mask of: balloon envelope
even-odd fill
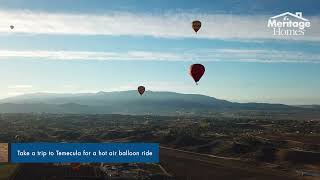
[[[196,20],[192,22],[192,26],[193,30],[197,33],[201,27],[201,22],[198,20]]]
[[[21,136],[17,135],[16,134],[15,139],[20,139],[20,137]]]
[[[15,26],[11,25],[10,28],[13,29],[14,27]]]
[[[197,85],[197,83],[201,78],[203,75],[205,71],[205,67],[201,64],[194,64],[190,66],[190,68],[189,72],[192,77],[196,83]]]
[[[139,94],[142,95],[145,91],[145,87],[143,86],[139,86],[138,89]]]

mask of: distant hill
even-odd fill
[[[204,114],[217,111],[240,110],[288,110],[303,109],[305,108],[278,104],[256,103],[236,103],[218,99],[204,95],[194,94],[183,94],[172,92],[160,92],[146,91],[142,97],[137,92],[132,90],[133,91],[109,92],[70,94],[38,93],[16,96],[0,100],[0,112],[19,113],[37,112],[60,113],[86,113],[91,114],[108,113],[131,114],[152,114],[163,115],[186,114]]]
[[[297,107],[303,108],[316,109],[320,110],[320,105],[298,105]]]

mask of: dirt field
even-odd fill
[[[11,174],[13,174],[13,173],[15,170],[17,166],[17,164],[1,163],[0,164],[0,180],[8,180]]]
[[[0,143],[0,162],[8,162],[8,144],[6,143]]]
[[[32,179],[36,180],[37,179],[86,179],[97,179],[93,168],[87,167],[82,167],[78,170],[74,170],[73,171],[71,167],[58,166],[54,166],[50,164],[42,164],[31,163],[27,164],[20,164],[13,175],[12,175],[10,179],[15,180]]]
[[[165,169],[175,177],[179,177],[179,179],[185,179],[196,180],[200,179],[207,180],[217,179],[226,180],[252,180],[256,179],[263,180],[295,180],[299,178],[295,174],[291,176],[290,174],[270,169],[261,169],[256,166],[246,163],[229,160],[199,156],[194,154],[190,154],[162,148],[160,151],[160,155],[161,163]]]

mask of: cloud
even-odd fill
[[[106,35],[119,36],[123,35],[136,36],[149,36],[167,38],[197,38],[220,39],[280,39],[318,41],[320,40],[320,17],[316,16],[311,17],[307,17],[311,22],[311,28],[307,30],[305,36],[272,36],[272,30],[267,28],[267,21],[271,15],[254,15],[250,16],[226,14],[208,14],[171,12],[162,14],[153,14],[151,13],[139,14],[120,12],[114,12],[106,14],[75,14],[57,13],[37,12],[25,10],[24,11],[0,10],[0,33],[10,34],[15,33],[40,34],[56,34],[79,35]],[[201,30],[196,35],[191,28],[191,22],[195,19],[200,19],[203,24]],[[9,27],[11,25],[16,26],[12,31]]]
[[[7,87],[9,91],[7,92],[7,96],[16,96],[29,93],[31,92],[33,87],[32,85],[23,84],[20,84],[16,85],[10,85]],[[7,97],[2,95],[1,98],[5,97]]]
[[[289,63],[320,63],[320,53],[311,53],[295,51],[268,50],[264,49],[193,49],[173,50],[169,52],[138,51],[114,52],[77,51],[53,51],[31,50],[0,50],[0,60],[12,59],[51,60],[83,60],[88,61],[93,60],[104,61],[123,60],[146,61],[186,61],[195,62],[193,61],[202,62],[218,61],[237,62],[251,62],[274,63],[278,62]]]
[[[170,53],[151,52],[143,51],[139,51],[117,52],[105,52],[83,51],[53,51],[31,50],[30,51],[26,50],[19,51],[13,50],[0,50],[0,59],[15,58],[34,58],[38,59],[61,60],[176,60],[180,58],[178,54]]]
[[[22,92],[9,92],[6,94],[10,97],[11,96],[16,96],[26,94]],[[5,97],[7,97],[6,95]]]
[[[30,89],[34,86],[30,85],[9,85],[8,88],[11,89]]]

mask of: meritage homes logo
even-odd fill
[[[306,29],[311,27],[311,24],[309,20],[302,17],[302,12],[297,12],[294,14],[289,12],[285,12],[285,13],[280,14],[269,18],[268,23],[268,27],[273,29],[273,35],[282,36],[301,36],[305,34]]]

